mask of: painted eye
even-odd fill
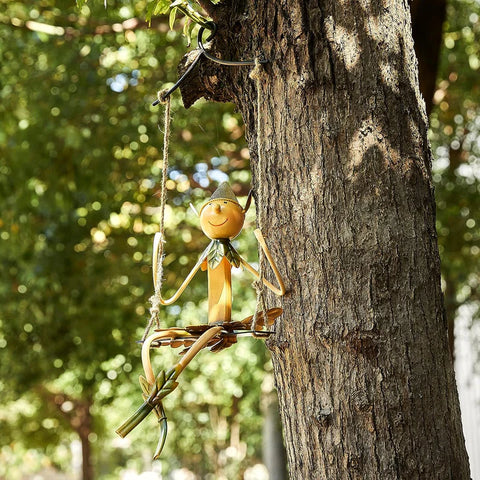
[[[222,203],[227,204],[227,201],[225,201]]]

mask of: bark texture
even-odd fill
[[[440,269],[435,228],[435,209],[430,170],[431,156],[427,140],[427,119],[419,90],[408,3],[403,1],[361,0],[285,1],[250,0],[222,2],[211,14],[220,27],[211,47],[216,56],[241,59],[261,55],[269,60],[261,77],[259,111],[255,82],[248,77],[249,68],[229,68],[203,63],[183,92],[187,105],[201,96],[215,100],[235,102],[242,113],[251,150],[253,177],[264,233],[290,292],[283,298],[284,313],[275,326],[276,333],[270,343],[292,479],[444,479],[467,480],[469,473],[452,365],[448,352],[446,319],[440,287]],[[261,163],[256,153],[258,139],[261,147]],[[259,114],[261,129],[256,131]]]

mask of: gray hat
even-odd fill
[[[200,212],[201,213],[204,207],[212,200],[227,200],[236,203],[241,208],[243,213],[246,213],[250,206],[252,197],[252,191],[250,191],[248,195],[247,200],[245,207],[242,207],[233,191],[228,182],[222,182],[214,192],[209,200],[201,207]]]
[[[228,182],[222,182],[211,196],[210,200],[223,199],[225,199],[233,201],[237,203],[239,203],[237,198],[233,191]]]

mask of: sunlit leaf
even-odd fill
[[[172,8],[170,12],[169,19],[169,26],[172,31],[174,28],[174,24],[176,17],[177,8]]]
[[[167,14],[169,11],[171,7],[171,2],[168,0],[154,0],[154,2],[152,2],[155,6],[153,12],[156,15]]]

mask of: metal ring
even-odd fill
[[[202,39],[205,28],[201,27],[198,32],[197,39],[198,45],[202,52],[205,57],[214,62],[222,65],[231,66],[255,65],[255,60],[249,61],[233,61],[220,59],[208,53],[205,49],[203,43],[203,39]],[[207,37],[207,41],[210,41],[216,33],[216,28],[208,38]],[[266,63],[266,60],[261,60],[260,63]]]
[[[204,56],[208,59],[216,63],[227,66],[243,66],[247,65],[251,66],[255,65],[255,60],[249,61],[233,61],[220,59],[207,52],[203,44],[203,34],[206,28],[203,25],[199,30],[197,38],[198,47],[200,51],[196,58],[192,62],[187,69],[174,85],[162,95],[162,99],[164,100],[174,92],[182,83],[195,67],[198,63],[201,57]],[[209,27],[211,27],[211,32],[206,41],[211,41],[217,33],[217,25],[213,22],[208,22]],[[160,102],[159,98],[152,103],[152,106],[157,106]],[[267,60],[259,60],[259,64],[267,63]]]

